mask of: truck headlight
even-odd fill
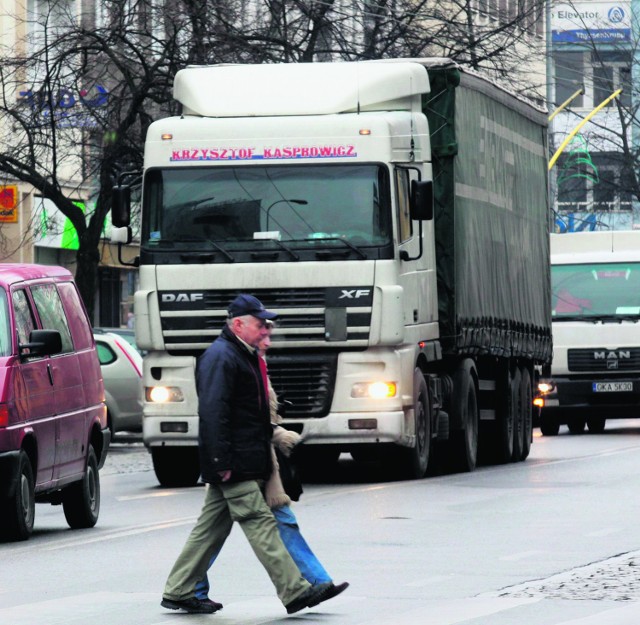
[[[146,401],[153,403],[161,403],[180,402],[184,401],[184,396],[181,389],[178,387],[154,386],[152,387],[146,387],[145,390]]]
[[[555,384],[550,381],[541,381],[538,385],[538,390],[541,395],[546,395],[551,393],[555,391]]]
[[[396,396],[397,386],[395,382],[385,382],[378,381],[374,382],[363,382],[354,384],[351,391],[351,398],[361,398],[382,399]]]

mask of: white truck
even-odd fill
[[[640,417],[640,231],[598,231],[557,234],[551,234],[552,298],[554,351],[551,369],[539,383],[539,392],[544,403],[540,415],[540,428],[543,435],[557,435],[561,424],[566,424],[571,433],[582,433],[587,425],[589,431],[599,433],[604,430],[607,418]]]
[[[197,442],[198,422],[194,373],[196,360],[225,324],[227,304],[240,292],[252,293],[280,316],[268,359],[269,373],[279,397],[288,404],[285,425],[303,434],[302,460],[335,460],[344,451],[360,461],[388,455],[407,477],[422,478],[433,463],[432,446],[442,442],[442,457],[454,470],[473,471],[480,454],[493,461],[520,461],[528,456],[531,441],[533,369],[551,358],[546,119],[544,112],[445,59],[192,67],[177,72],[173,89],[183,114],[152,123],[145,142],[139,291],[135,294],[136,342],[145,350],[143,439],[152,454],[156,475],[162,485],[194,484],[198,478]],[[129,224],[129,190],[122,184],[114,189],[113,225],[123,227]]]

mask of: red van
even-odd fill
[[[102,377],[90,323],[71,273],[60,267],[20,264],[0,264],[0,540],[27,539],[33,531],[36,501],[61,504],[68,524],[73,528],[93,527],[97,522],[100,505],[99,469],[103,466],[110,441]]]

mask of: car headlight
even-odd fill
[[[145,389],[146,402],[154,403],[163,403],[180,402],[184,401],[184,396],[182,391],[179,387],[157,386],[147,387]]]
[[[375,382],[365,382],[357,383],[352,386],[351,395],[352,398],[360,398],[383,399],[396,396],[397,390],[397,384],[394,382],[387,382],[377,381]]]

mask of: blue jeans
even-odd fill
[[[305,579],[312,584],[331,582],[331,578],[310,548],[301,533],[295,516],[289,505],[272,509],[282,541],[286,548]],[[201,599],[207,598],[210,588],[208,577],[205,573],[204,578],[196,584],[196,598]],[[209,565],[209,569],[213,564],[219,553],[219,551],[212,556]]]

